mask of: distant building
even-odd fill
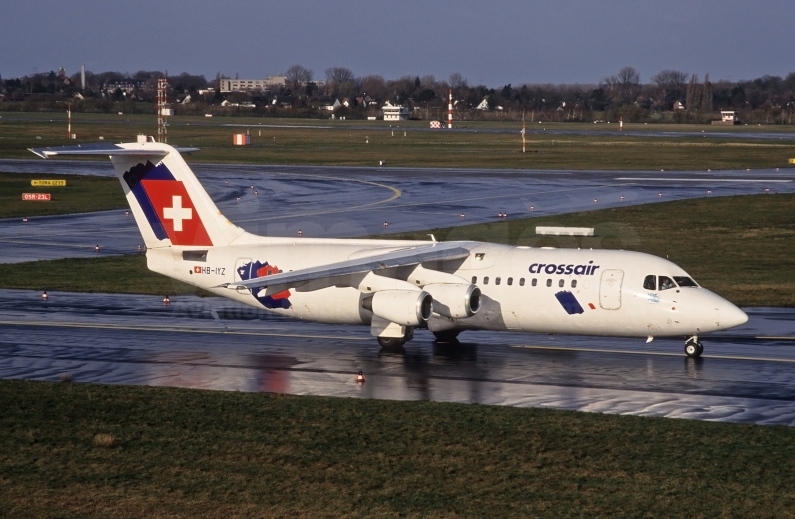
[[[476,107],[476,109],[481,110],[489,110],[488,102],[488,98],[484,96],[484,98]]]
[[[678,100],[674,102],[673,106],[673,110],[676,111],[683,111],[686,109],[684,104]]]
[[[238,92],[259,91],[273,89],[286,85],[286,76],[270,76],[264,79],[220,79],[220,92]]]
[[[334,99],[336,100],[332,103],[328,102],[322,106],[322,109],[333,112],[334,111],[342,107],[342,105],[339,100],[340,99]]]
[[[711,125],[731,125],[740,124],[740,120],[734,111],[721,111],[721,121],[713,120]]]
[[[401,105],[392,105],[388,100],[385,105],[381,108],[383,112],[385,121],[395,121],[408,120],[408,114],[409,116],[408,108]]]

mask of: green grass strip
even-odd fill
[[[55,215],[116,209],[128,209],[128,205],[118,179],[105,177],[72,175],[12,173],[0,173],[0,218],[23,217]],[[35,179],[50,180],[66,180],[66,186],[52,187],[33,187],[30,182]],[[51,201],[22,201],[22,193],[49,193],[52,197]]]
[[[428,402],[402,402],[175,389],[0,380],[0,401],[4,402],[0,428],[0,502],[7,517],[432,517],[792,517],[795,509],[795,428],[777,427]]]

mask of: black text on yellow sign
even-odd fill
[[[66,180],[37,180],[33,179],[35,180],[31,180],[31,186],[38,187],[61,187],[66,186]]]

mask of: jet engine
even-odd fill
[[[437,283],[439,284],[426,284],[423,289],[433,297],[433,310],[440,315],[450,318],[461,318],[470,317],[476,314],[479,310],[481,306],[481,291],[477,286],[470,284]]]
[[[432,315],[433,305],[433,297],[425,291],[413,290],[385,290],[374,293],[371,297],[364,298],[361,303],[362,308],[370,311],[375,315],[381,318],[403,326],[417,326],[428,321]]]

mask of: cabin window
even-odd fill
[[[524,286],[525,284],[525,278],[520,278],[519,283],[520,286]]]
[[[487,276],[486,275],[483,279],[483,284],[486,285],[487,285],[489,281],[489,277]]]
[[[576,288],[577,286],[577,280],[572,280],[571,283],[571,288]]]
[[[696,287],[698,286],[693,279],[689,277],[679,276],[674,276],[675,282],[681,287]]]
[[[676,288],[676,286],[672,279],[668,277],[664,276],[659,276],[659,290],[665,290],[673,288]]]
[[[513,284],[513,279],[514,278],[510,277],[508,278],[507,279],[507,285],[510,286]]]
[[[475,261],[481,261],[484,259],[485,253],[476,253],[475,256]]]
[[[552,285],[552,281],[551,279],[547,279],[546,285],[547,287],[551,287]]]
[[[537,286],[537,279],[535,278],[533,278],[531,282],[531,284],[533,287]]]
[[[565,284],[565,280],[564,279],[560,279],[559,282],[559,287],[563,288]]]
[[[471,282],[473,284],[477,284],[477,276],[473,276]]]
[[[644,280],[643,284],[643,288],[647,290],[652,290],[652,291],[656,290],[656,276],[652,275],[647,275]]]
[[[501,278],[500,277],[496,277],[495,280],[495,285],[500,285],[501,281]]]

